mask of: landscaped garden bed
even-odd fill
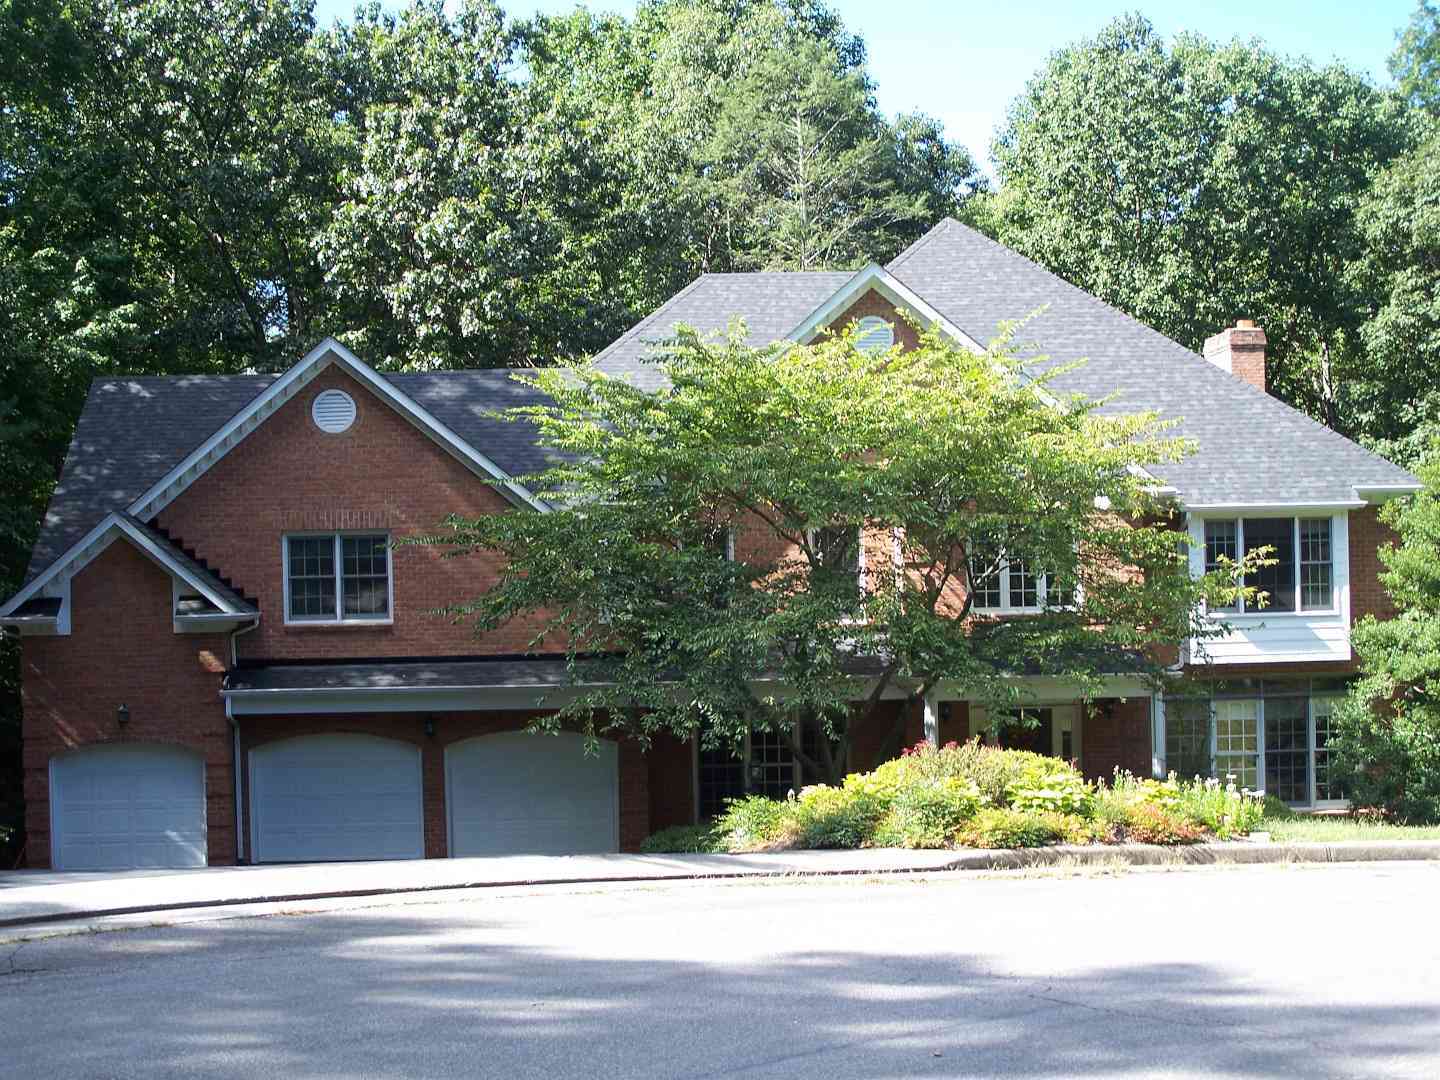
[[[811,785],[783,800],[753,796],[733,801],[712,824],[665,829],[649,837],[643,849],[648,852],[737,852],[874,847],[935,848],[1022,848],[1058,844],[1184,844],[1243,836],[1262,827],[1266,805],[1259,797],[1214,780],[1140,779],[1118,771],[1110,782],[1089,783],[1070,763],[1035,753],[987,747],[974,740],[937,749],[923,743],[868,773],[848,775],[841,786]]]

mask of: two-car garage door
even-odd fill
[[[339,734],[292,738],[263,745],[250,753],[251,832],[254,862],[280,862],[421,858],[424,853],[423,783],[419,748],[410,743],[363,735]],[[613,743],[603,742],[599,755],[585,755],[581,738],[570,733],[552,737],[507,732],[453,743],[445,752],[445,791],[451,856],[610,852],[618,849],[617,754]]]

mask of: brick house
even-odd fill
[[[645,750],[622,740],[585,757],[576,735],[537,739],[519,730],[567,687],[557,653],[525,652],[533,627],[512,626],[483,638],[428,612],[483,587],[485,567],[391,540],[430,531],[444,515],[545,511],[518,480],[544,460],[531,431],[488,414],[534,398],[503,371],[381,375],[329,340],[280,375],[98,379],[91,388],[22,589],[0,608],[0,623],[23,636],[24,767],[30,864],[90,868],[633,849],[649,831],[701,817],[743,790],[784,794],[800,777],[784,742],[756,734],[739,758],[664,739]],[[1192,565],[1270,545],[1278,561],[1261,583],[1273,598],[1265,612],[1223,612],[1231,631],[1181,658],[1207,689],[1197,698],[1166,701],[1133,677],[1117,676],[1090,702],[1057,679],[1032,679],[1034,721],[1013,738],[1077,761],[1087,773],[1219,770],[1304,807],[1340,799],[1325,769],[1329,708],[1354,668],[1349,627],[1364,612],[1384,612],[1375,550],[1386,540],[1377,505],[1420,488],[1415,478],[1265,394],[1264,332],[1245,323],[1214,336],[1200,357],[965,226],[946,219],[890,263],[853,272],[703,275],[596,357],[603,371],[647,385],[659,372],[639,361],[679,323],[710,332],[741,316],[754,343],[805,339],[855,320],[875,344],[915,342],[901,311],[973,347],[1003,322],[1043,308],[1024,332],[1053,361],[1089,360],[1060,378],[1058,389],[1115,398],[1111,410],[1156,409],[1199,445],[1198,453],[1156,473],[1196,540]],[[990,729],[990,719],[942,686],[918,704],[897,687],[891,708],[904,711],[908,741],[961,739]],[[1046,585],[1015,566],[991,582],[982,606],[998,614],[1024,614]],[[878,749],[856,737],[861,768]]]

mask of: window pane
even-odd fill
[[[1237,523],[1232,520],[1205,521],[1205,571],[1208,573],[1223,569],[1222,558],[1233,563],[1239,560]],[[1233,603],[1216,610],[1236,610],[1239,603]]]
[[[701,748],[699,755],[699,815],[701,820],[708,820],[723,812],[727,800],[742,797],[745,793],[745,764],[739,751],[729,745],[710,749]]]
[[[1310,701],[1315,733],[1315,747],[1314,752],[1315,766],[1316,797],[1318,801],[1343,799],[1347,797],[1342,784],[1331,779],[1329,764],[1330,751],[1328,747],[1334,709],[1339,699],[1331,697],[1314,697]]]
[[[860,532],[859,528],[854,526],[834,526],[815,530],[815,545],[820,563],[829,569],[842,569],[852,573],[858,573],[860,550],[859,542]]]
[[[1327,518],[1301,519],[1299,523],[1301,609],[1329,609],[1332,605],[1332,565],[1331,520]]]
[[[292,537],[288,539],[288,573],[290,593],[289,617],[293,619],[316,618],[333,618],[335,614],[335,587],[334,540],[332,536],[318,537]]]
[[[389,613],[388,538],[383,535],[347,536],[341,538],[343,617],[384,617]]]
[[[1215,773],[1221,780],[1233,779],[1238,786],[1252,790],[1258,789],[1258,768],[1259,756],[1258,733],[1259,701],[1253,700],[1217,701],[1215,705],[1215,730],[1216,740]]]
[[[1210,702],[1206,699],[1187,698],[1181,699],[1172,698],[1165,701],[1166,768],[1184,779],[1212,775],[1210,717]]]
[[[1309,765],[1309,741],[1305,699],[1297,697],[1265,699],[1265,755],[1266,793],[1274,795],[1288,803],[1306,804],[1310,802],[1308,773]]]
[[[1000,550],[997,545],[976,541],[971,544],[969,568],[974,594],[974,608],[979,609],[999,609],[1003,603],[1000,574],[998,569]]]
[[[1027,608],[1039,606],[1038,578],[1029,568],[1023,559],[1010,559],[1008,566],[1009,605],[1014,608]]]
[[[748,788],[750,792],[774,798],[784,798],[796,787],[793,755],[788,739],[781,733],[758,730],[752,731]]]
[[[1059,575],[1047,570],[1043,576],[1045,588],[1045,602],[1047,606],[1054,608],[1064,608],[1073,607],[1075,602],[1074,590],[1061,581]]]
[[[1243,526],[1246,555],[1263,548],[1271,548],[1267,558],[1274,560],[1274,564],[1263,568],[1247,578],[1247,583],[1265,594],[1263,610],[1258,599],[1255,603],[1256,610],[1295,611],[1295,583],[1296,569],[1294,535],[1294,518],[1246,518]]]

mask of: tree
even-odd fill
[[[1429,0],[1419,0],[1407,26],[1398,36],[1397,45],[1389,60],[1389,72],[1396,79],[1398,91],[1413,104],[1434,113],[1440,113],[1440,10]]]
[[[1381,807],[1408,821],[1440,821],[1440,492],[1440,461],[1433,460],[1420,471],[1426,489],[1411,499],[1389,503],[1382,511],[1382,518],[1397,530],[1401,545],[1381,548],[1382,582],[1398,611],[1394,617],[1382,620],[1368,614],[1352,631],[1352,642],[1364,673],[1336,712],[1331,746],[1334,766],[1354,805]]]
[[[1350,269],[1358,289],[1371,299],[1361,332],[1366,376],[1351,392],[1352,412],[1370,444],[1386,456],[1410,466],[1422,459],[1440,429],[1440,309],[1440,136],[1439,132],[1382,171],[1360,204],[1357,216],[1365,247]]]
[[[1403,105],[1344,67],[1285,60],[1255,44],[1218,45],[1188,33],[1167,44],[1141,16],[1124,16],[1095,37],[1056,52],[1013,104],[993,150],[1002,189],[975,217],[979,226],[1068,279],[1194,349],[1240,315],[1260,320],[1270,340],[1270,381],[1273,392],[1348,435],[1367,433],[1350,406],[1351,383],[1368,378],[1357,340],[1366,305],[1344,270],[1359,249],[1354,214],[1374,172],[1413,145],[1412,123]]]
[[[661,730],[734,744],[752,726],[785,733],[809,775],[833,781],[848,770],[851,733],[884,721],[883,694],[898,688],[920,698],[937,686],[1005,708],[1023,699],[1012,674],[1039,669],[1096,690],[1107,671],[1160,672],[1157,649],[1214,632],[1197,616],[1198,601],[1233,596],[1233,580],[1193,580],[1167,512],[1149,493],[1142,469],[1185,451],[1151,416],[1102,416],[1080,400],[1045,401],[1046,376],[1021,367],[1005,345],[979,355],[928,332],[915,351],[862,352],[843,335],[806,347],[749,349],[739,329],[719,344],[685,331],[661,361],[668,388],[648,393],[582,365],[520,376],[550,395],[554,404],[521,411],[565,462],[529,481],[556,509],[453,520],[430,543],[501,562],[505,571],[488,593],[456,601],[450,612],[486,631],[517,619],[539,621],[536,643],[563,641],[581,693],[541,727],[569,721],[646,738]],[[998,619],[974,609],[975,583],[999,573],[1005,557],[1035,576],[1045,610],[1031,619]],[[892,752],[899,748],[900,722],[882,740]],[[734,560],[725,557],[725,531],[733,533]]]

